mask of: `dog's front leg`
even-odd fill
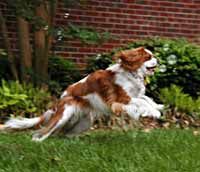
[[[164,105],[163,104],[159,104],[155,103],[152,99],[147,96],[145,96],[145,95],[140,97],[143,99],[153,107],[158,110],[161,111],[164,109]]]
[[[145,117],[146,116],[150,116],[155,118],[159,118],[161,115],[160,111],[159,111],[153,107],[143,99],[141,98],[132,98],[130,103],[126,105],[123,106],[123,111],[125,112],[131,117],[135,119],[137,119],[141,116]]]
[[[133,104],[132,100],[129,104],[124,104],[117,102],[112,103],[111,108],[112,112],[116,115],[119,116],[123,114],[128,114],[131,118],[138,119],[140,115],[145,113],[145,111],[138,106],[137,103],[134,102]]]
[[[111,109],[114,114],[119,115],[124,113],[128,114],[131,118],[135,119],[139,119],[140,116],[146,117],[144,116],[149,116],[153,117],[158,118],[161,116],[161,113],[148,102],[145,99],[141,98],[132,98],[130,102],[127,104],[117,103],[119,102],[115,102],[111,105]]]

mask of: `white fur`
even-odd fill
[[[66,96],[67,96],[67,91],[64,91],[60,97],[61,99]]]
[[[149,54],[153,56],[153,54],[150,50],[146,49],[144,50]]]
[[[140,97],[143,99],[147,102],[154,108],[158,110],[163,110],[164,109],[164,105],[155,103],[152,99],[144,95],[145,96]]]
[[[153,67],[157,66],[157,59],[155,58],[150,58],[152,59],[147,61],[143,64],[147,67]]]
[[[95,111],[98,111],[102,113],[107,114],[110,112],[110,109],[105,103],[100,96],[99,96],[95,93],[91,93],[93,94],[88,94],[88,95],[83,97],[86,99],[87,99]]]
[[[4,128],[5,129],[23,129],[30,128],[37,124],[38,122],[39,124],[40,118],[41,117],[36,117],[34,118],[21,118],[19,119],[15,118],[11,119],[5,123]]]
[[[132,98],[131,102],[128,104],[124,106],[123,105],[123,110],[128,113],[128,115],[135,119],[137,119],[141,116],[143,117],[147,116],[156,117],[154,118],[158,118],[162,115],[161,114],[158,110],[151,106],[148,102],[141,98]]]
[[[140,95],[144,95],[145,91],[145,88],[143,82],[144,84],[144,79],[142,76],[141,78],[138,71],[137,71],[133,73],[126,73],[128,72],[121,70],[123,71],[119,71],[116,75],[116,79],[115,82],[116,84],[121,86],[127,93],[130,97],[139,97]]]
[[[86,81],[89,76],[89,75],[85,77],[76,83],[74,84],[80,83],[84,83]]]
[[[38,124],[39,123],[41,118],[40,117],[36,117],[34,118],[12,118],[5,123],[1,128],[1,130],[10,129],[22,129],[20,130],[31,128]],[[55,112],[52,110],[50,109],[46,111],[43,115],[44,119],[44,123],[48,122],[49,120]]]
[[[150,60],[145,62],[139,69],[133,72],[128,72],[122,68],[121,68],[119,64],[116,64],[106,69],[111,71],[116,72],[115,81],[115,83],[119,85],[127,92],[130,97],[139,97],[144,95],[145,93],[144,77],[149,74],[147,67],[154,67],[157,65],[157,61],[155,58],[151,58]]]
[[[51,118],[55,112],[54,110],[50,109],[48,109],[43,115],[44,119],[44,123],[47,123]]]

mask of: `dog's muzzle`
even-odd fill
[[[145,66],[147,71],[149,72],[147,73],[153,74],[155,71],[156,66],[157,68],[158,63],[156,58],[152,57],[152,58],[144,63]]]

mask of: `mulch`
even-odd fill
[[[168,112],[159,119],[157,119],[150,117],[142,117],[138,120],[134,120],[127,116],[128,115],[118,116],[105,117],[96,121],[93,127],[93,129],[103,129],[101,128],[108,129],[121,129],[126,130],[135,128],[139,128],[147,131],[152,129],[159,128],[166,128],[164,129],[173,128],[180,128],[184,129],[193,128],[200,128],[200,117],[196,116],[189,115],[182,113],[175,113]]]

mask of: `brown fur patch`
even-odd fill
[[[118,85],[114,83],[115,79],[115,73],[111,71],[107,70],[99,70],[89,75],[85,82],[83,83],[79,83],[69,86],[66,90],[69,96],[73,96],[78,97],[85,96],[89,94],[94,93],[98,94],[104,101],[107,105],[111,106],[112,103],[117,102],[121,103],[126,104],[130,101],[130,98],[122,88]]]

